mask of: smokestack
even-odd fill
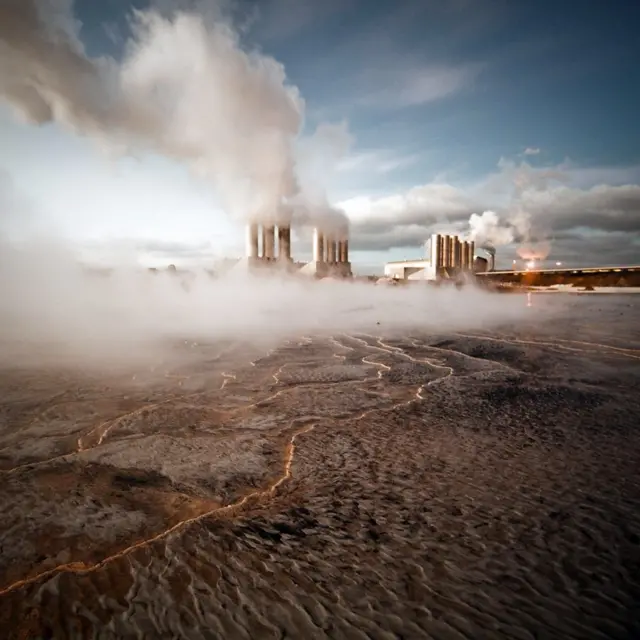
[[[449,254],[450,244],[448,235],[443,235],[445,236],[441,236],[442,240],[442,267],[447,268],[449,265]]]
[[[346,263],[349,261],[348,254],[348,239],[344,239],[337,242],[337,261],[341,263]]]
[[[316,229],[315,227],[313,237],[313,262],[324,262],[324,238],[322,234],[317,227]]]
[[[448,236],[449,248],[448,254],[449,256],[449,266],[455,269],[456,265],[456,259],[455,255],[456,251],[456,244],[457,240],[456,236]]]
[[[290,230],[291,231],[289,226],[282,226],[278,225],[278,259],[282,260],[291,261]]]
[[[454,268],[458,269],[462,267],[462,260],[461,253],[462,247],[458,237],[453,235],[454,242],[453,253],[454,257],[453,264]]]
[[[444,265],[444,240],[442,235],[436,233],[437,243],[437,266],[436,264],[437,269],[441,269]]]
[[[473,241],[469,241],[468,244],[468,257],[469,267],[472,268],[474,267],[475,249],[475,242]]]
[[[336,262],[336,243],[335,239],[331,236],[326,236],[325,240],[326,244],[326,250],[327,256],[326,260],[328,263],[332,263]]]
[[[267,259],[274,259],[275,239],[275,229],[273,225],[263,225],[262,229],[263,235],[263,257]]]
[[[246,258],[257,259],[259,255],[259,229],[257,223],[249,223],[246,227]]]
[[[461,244],[460,254],[461,264],[461,268],[466,271],[469,267],[468,260],[468,242],[464,240]]]
[[[440,247],[438,234],[432,234],[430,239],[429,252],[429,260],[432,266],[436,269],[439,267],[440,256],[439,253]]]

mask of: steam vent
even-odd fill
[[[303,273],[320,277],[352,277],[351,266],[349,261],[348,232],[344,230],[340,232],[327,232],[315,227],[313,235],[313,260],[302,268]]]

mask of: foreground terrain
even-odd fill
[[[4,637],[199,638],[640,638],[640,397],[640,303],[633,295],[577,298],[554,322],[538,323],[534,301],[529,322],[496,330],[443,334],[390,331],[382,324],[371,334],[294,337],[266,352],[244,343],[204,344],[189,341],[173,346],[176,356],[134,373],[21,368],[0,371],[0,625]]]

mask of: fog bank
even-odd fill
[[[347,281],[329,280],[317,281],[299,276],[252,276],[240,267],[215,280],[204,271],[155,273],[128,263],[107,273],[94,272],[79,264],[70,246],[36,241],[18,246],[5,243],[0,252],[0,361],[3,365],[20,364],[42,357],[58,357],[96,366],[102,362],[129,363],[152,357],[159,348],[173,340],[205,342],[231,340],[264,344],[311,335],[374,331],[383,324],[386,333],[415,329],[441,331],[484,328],[530,316],[531,311],[520,296],[495,295],[470,286],[461,291],[449,286],[439,289],[424,286],[392,287]]]

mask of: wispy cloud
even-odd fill
[[[541,150],[540,148],[536,147],[528,147],[523,151],[524,155],[531,156],[540,154]]]
[[[382,174],[390,173],[398,169],[413,165],[420,160],[420,154],[414,154],[398,155],[394,151],[385,149],[376,149],[357,152],[347,156],[340,161],[337,168],[341,172],[364,172]]]
[[[422,105],[449,97],[471,86],[484,67],[480,64],[471,64],[458,66],[438,65],[434,66],[426,65],[405,67],[401,64],[394,64],[384,68],[371,69],[362,75],[360,95],[355,99],[360,106],[386,108],[396,108]]]

